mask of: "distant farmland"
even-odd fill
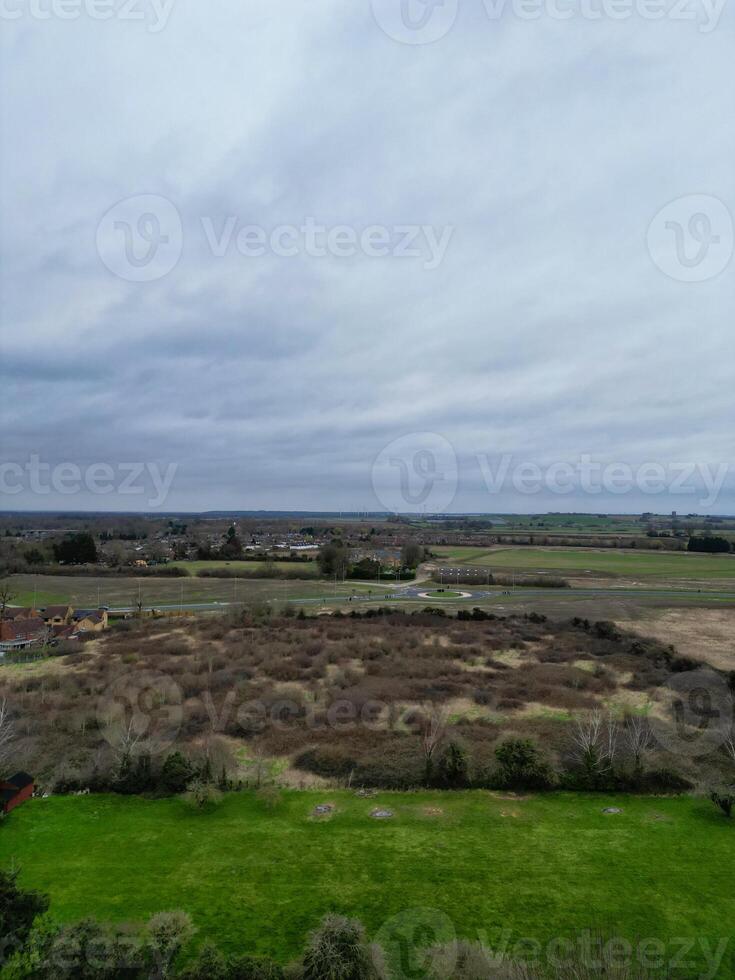
[[[682,552],[665,552],[613,549],[552,549],[525,547],[485,549],[469,548],[438,547],[434,549],[440,560],[501,570],[546,571],[631,577],[651,577],[699,580],[705,579],[718,580],[735,578],[735,556],[716,556]]]

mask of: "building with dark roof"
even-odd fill
[[[0,812],[7,814],[13,809],[31,797],[34,790],[34,778],[27,773],[21,771],[17,773],[7,781],[0,781]]]

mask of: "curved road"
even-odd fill
[[[277,598],[269,601],[303,605],[326,604],[377,603],[403,601],[434,603],[463,603],[523,597],[595,598],[606,597],[658,598],[715,600],[735,602],[735,592],[700,591],[696,590],[634,589],[617,588],[602,589],[562,588],[558,589],[542,588],[520,588],[512,592],[508,590],[472,590],[468,587],[461,587],[465,595],[461,597],[426,597],[423,593],[433,590],[427,585],[419,586],[413,585],[369,595],[357,593],[352,597],[345,595],[327,595],[320,597]],[[144,607],[145,611],[223,611],[232,606],[241,606],[241,602],[216,601],[212,602],[159,604]],[[135,607],[116,607],[108,609],[111,614],[122,614],[135,612]]]

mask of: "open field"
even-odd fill
[[[176,567],[188,571],[190,575],[195,576],[202,571],[213,571],[221,569],[250,573],[262,571],[266,563],[262,561],[234,560],[235,561],[216,560],[206,561],[192,560],[169,561],[166,567]],[[303,574],[304,577],[318,577],[318,568],[316,562],[309,562],[279,561],[275,560],[267,564],[281,571]]]
[[[461,936],[499,943],[504,933],[546,941],[592,928],[633,941],[651,938],[667,943],[677,937],[708,938],[714,949],[722,938],[733,940],[735,829],[704,800],[564,794],[515,798],[485,792],[381,794],[368,800],[343,791],[282,792],[272,809],[251,793],[230,794],[216,810],[198,814],[178,798],[157,801],[113,796],[61,797],[33,801],[14,812],[1,831],[3,863],[21,865],[21,883],[49,892],[54,914],[65,921],[88,915],[111,921],[140,921],[162,909],[183,908],[192,915],[200,941],[210,936],[229,949],[243,948],[286,960],[298,951],[308,930],[329,910],[362,918],[372,936],[388,918],[407,908],[441,908]],[[337,807],[330,819],[314,819],[313,806],[326,801]],[[369,816],[374,807],[388,807],[395,818],[378,822]],[[732,976],[732,958],[717,975]],[[602,809],[619,806],[621,814],[604,815]]]
[[[179,607],[196,611],[216,611],[219,604],[270,602],[277,606],[287,603],[313,610],[318,604],[326,610],[366,609],[377,604],[388,604],[409,610],[423,609],[429,600],[413,597],[394,582],[383,585],[356,583],[334,584],[323,580],[295,581],[260,579],[253,580],[202,578],[59,576],[14,575],[9,578],[15,605],[45,605],[68,602],[77,608],[94,607],[101,604],[116,608],[133,608],[139,595],[145,607]],[[451,611],[476,606],[501,614],[538,611],[555,617],[576,616],[625,620],[643,615],[646,610],[703,607],[735,608],[735,588],[727,582],[721,595],[712,587],[699,593],[688,583],[677,580],[669,584],[653,581],[640,588],[621,587],[626,583],[610,579],[604,586],[590,581],[585,589],[543,589],[517,588],[513,594],[499,588],[486,598],[456,599],[444,597],[441,602]]]
[[[648,610],[617,622],[622,628],[644,632],[662,642],[671,643],[684,655],[724,670],[735,670],[735,645],[732,640],[735,629],[735,608],[725,609],[692,608],[687,610],[678,609]]]
[[[527,572],[553,572],[588,576],[594,574],[632,579],[641,578],[675,579],[696,582],[735,579],[735,556],[717,556],[683,552],[665,552],[613,549],[562,549],[523,547],[499,547],[486,550],[454,548],[434,548],[441,560],[458,562],[501,570],[517,570]]]
[[[234,602],[266,600],[283,601],[296,597],[315,598],[342,595],[346,598],[353,593],[368,594],[371,590],[377,593],[377,587],[339,583],[258,579],[250,580],[189,577],[59,576],[14,575],[10,577],[10,585],[15,594],[14,605],[44,605],[67,602],[81,609],[102,604],[114,607],[132,606],[138,600],[139,592],[145,606],[168,605],[213,602]]]

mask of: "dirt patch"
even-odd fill
[[[673,818],[665,814],[658,812],[654,811],[646,815],[646,819],[651,822],[656,822],[671,823]]]
[[[425,816],[432,817],[438,817],[443,816],[444,812],[442,808],[427,806],[423,808],[422,812]]]
[[[312,812],[312,817],[320,819],[327,819],[331,817],[335,811],[336,807],[334,803],[323,803],[315,806]]]
[[[517,810],[500,810],[500,816],[504,818],[513,818],[517,819],[520,815]]]
[[[390,819],[394,817],[394,813],[392,810],[383,808],[377,808],[372,810],[370,815],[372,819],[381,820],[385,820]]]

